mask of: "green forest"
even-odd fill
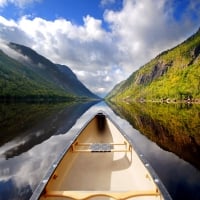
[[[118,100],[137,101],[185,101],[198,102],[200,99],[200,29],[198,32],[182,43],[174,48],[170,50],[165,51],[133,73],[128,79],[121,83],[110,92],[106,98],[114,101]]]
[[[95,95],[80,82],[76,76],[69,67],[62,65],[52,63],[51,61],[29,48],[18,44],[13,43],[9,43],[7,47],[16,52],[16,54],[21,56],[18,58],[13,58],[6,54],[0,49],[0,101],[66,101],[75,101],[96,99],[100,98]]]
[[[68,94],[67,95],[65,91],[60,90],[51,84],[44,80],[27,67],[9,57],[1,51],[0,52],[0,99],[3,100],[3,99],[10,100],[23,100],[24,98],[33,100],[34,99],[39,99],[37,100],[56,98],[60,97],[65,98],[73,98],[72,95]]]

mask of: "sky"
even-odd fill
[[[63,64],[71,68],[77,76],[91,91],[100,96],[107,94],[116,84],[129,77],[131,74],[160,53],[173,47],[182,42],[197,31],[200,26],[200,0],[0,0],[0,49],[4,49],[2,44],[6,41],[18,43],[29,47],[46,57],[55,63]]]

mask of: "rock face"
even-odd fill
[[[143,66],[138,70],[132,73],[130,77],[126,80],[121,83],[110,92],[106,97],[106,99],[118,100],[123,99],[131,101],[140,100],[154,100],[156,101],[166,99],[175,101],[178,100],[190,99],[190,101],[200,101],[200,28],[196,33],[182,43],[175,47],[170,50],[165,51],[160,54],[149,62]]]
[[[149,83],[162,76],[166,73],[167,73],[168,69],[173,65],[173,61],[171,61],[168,63],[158,62],[157,64],[152,67],[152,71],[149,72],[151,73],[139,75],[137,79],[136,78],[136,83],[139,85],[140,84],[144,85]]]
[[[198,45],[194,48],[195,49],[191,51],[191,54],[192,60],[189,64],[189,65],[193,65],[191,64],[199,62],[200,58],[200,44]]]

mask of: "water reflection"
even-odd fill
[[[110,107],[122,118],[128,121],[135,129],[139,130],[139,132],[134,132],[131,137],[141,152],[142,152],[153,167],[167,188],[173,199],[184,199],[188,200],[191,199],[196,200],[200,199],[200,156],[200,105],[191,105],[145,104],[123,104],[119,102],[119,104],[110,104]],[[127,125],[126,131],[130,129]]]
[[[6,159],[16,156],[31,149],[34,146],[46,140],[53,135],[63,134],[67,132],[73,125],[76,121],[88,108],[94,104],[94,102],[87,102],[82,104],[73,103],[51,104],[1,104],[0,107],[0,128],[1,132],[0,135],[1,139],[0,142],[0,146],[4,145],[4,152],[0,152],[2,154],[6,157]]]
[[[172,141],[174,145],[173,149],[182,149],[182,144],[188,144],[187,139],[187,133],[180,123],[181,120],[175,121],[176,116],[186,122],[193,121],[192,125],[187,122],[187,129],[191,129],[196,130],[199,126],[198,120],[194,121],[193,119],[198,119],[199,107],[196,112],[194,107],[184,108],[177,107],[178,112],[173,111],[171,107],[162,108],[160,107],[156,108],[152,105],[148,107],[144,106],[140,107],[136,105],[129,106],[125,105],[111,105],[116,114],[104,103],[102,102],[97,104],[91,103],[65,105],[67,104],[15,105],[1,105],[0,110],[0,191],[0,200],[14,200],[19,199],[28,200],[36,187],[52,163],[64,149],[66,145],[75,137],[77,132],[93,114],[102,109],[111,116],[126,133],[153,167],[174,199],[200,199],[200,172],[187,162],[183,161],[180,157],[173,153],[169,152],[170,150],[167,145]],[[198,136],[198,130],[195,134],[190,131],[190,135],[193,136],[197,144],[199,144]],[[173,125],[179,126],[180,134],[173,134]],[[167,152],[147,138],[148,137],[157,142],[161,146],[168,150]],[[186,114],[194,116],[186,120]],[[156,123],[160,124],[162,128],[156,127]],[[196,152],[199,148],[195,147],[192,151]],[[145,133],[147,130],[146,136],[143,135],[139,132]],[[166,133],[159,131],[167,129]],[[178,137],[180,143],[175,143]],[[174,139],[167,139],[166,135]],[[154,122],[153,128],[149,125]],[[156,128],[155,133],[150,133]],[[195,160],[195,166],[199,167]],[[197,154],[194,155],[193,160]],[[178,116],[179,114],[183,117]]]
[[[200,161],[199,157],[200,153],[200,105],[176,104],[140,104],[122,104],[119,106],[114,108],[116,112],[127,119],[132,125],[135,128],[148,137],[152,141],[156,142],[159,146],[168,151],[173,152],[181,158],[191,163],[200,170]]]
[[[0,148],[0,200],[19,199],[29,199],[33,190],[39,182],[49,166],[62,151],[66,144],[70,139],[71,141],[72,134],[65,134],[76,122],[81,115],[93,105],[97,102],[90,102],[79,104],[76,103],[66,104],[6,104],[0,105]]]

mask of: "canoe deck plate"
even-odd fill
[[[91,152],[111,152],[112,148],[113,150],[113,145],[108,143],[94,143],[90,145]]]

